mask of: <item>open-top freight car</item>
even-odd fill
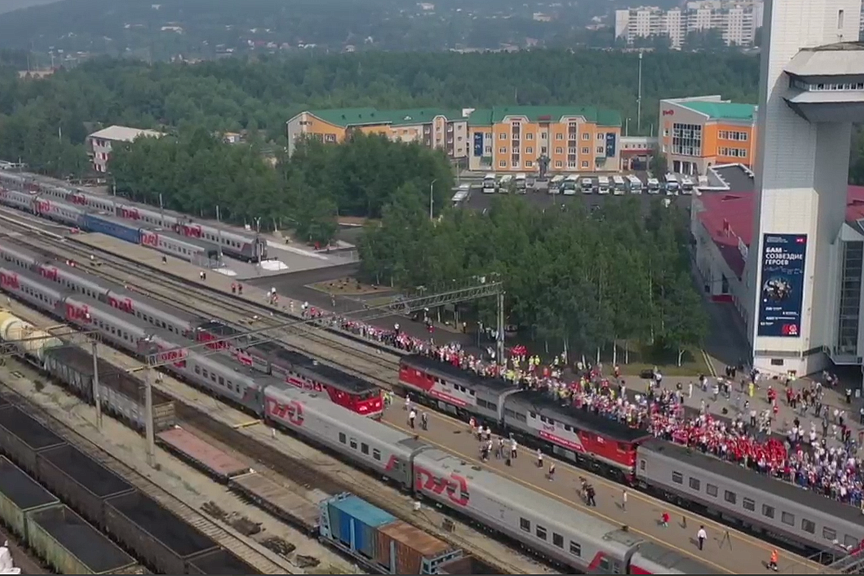
[[[10,459],[27,472],[38,476],[37,457],[41,451],[60,446],[67,442],[17,407],[11,406],[2,410],[0,418],[0,451],[6,454]]]

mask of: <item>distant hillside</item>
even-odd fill
[[[0,14],[16,10],[61,1],[59,0],[0,0]]]

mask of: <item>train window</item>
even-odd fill
[[[713,497],[717,497],[718,493],[718,487],[709,483],[707,484],[706,485],[706,490],[707,494]]]
[[[602,559],[601,557],[599,564],[601,569],[606,572],[609,572],[610,564],[609,560],[607,558],[603,557]]]
[[[547,532],[545,528],[539,525],[537,525],[535,531],[536,536],[542,540],[546,540],[547,538]]]
[[[755,501],[751,499],[747,498],[743,498],[743,500],[742,504],[744,509],[750,511],[755,511]]]
[[[672,481],[677,484],[683,484],[683,475],[679,472],[677,472],[673,471],[672,476]]]
[[[559,548],[563,549],[564,547],[564,537],[559,534],[553,532],[553,538],[552,540],[554,545]]]
[[[220,375],[218,379],[219,381],[219,385],[224,387],[225,383],[224,378],[221,376]]]
[[[351,448],[356,450],[357,448],[357,443],[356,439],[352,438],[350,439],[349,440],[349,445]]]
[[[811,534],[815,534],[815,523],[805,518],[802,518],[802,530]]]
[[[373,457],[375,460],[380,461],[381,459],[381,454],[379,450],[377,449],[373,449],[372,453]]]
[[[361,443],[361,452],[366,455],[370,454],[369,453],[369,448],[368,444],[364,443]]]
[[[530,413],[531,418],[537,418],[537,416],[536,412],[532,411]]]
[[[207,370],[202,370],[202,374],[204,378],[209,378],[209,375]]]
[[[646,460],[642,459],[640,461],[640,470],[645,471],[646,469]]]
[[[837,534],[835,530],[827,527],[823,527],[823,538],[827,540],[832,541],[836,540]]]
[[[726,490],[724,494],[724,498],[726,502],[733,504],[737,503],[737,495],[733,492]]]
[[[774,518],[775,516],[775,510],[772,506],[765,505],[763,503],[762,510],[763,515],[769,518]]]
[[[488,408],[489,410],[497,412],[497,404],[491,403],[486,403],[488,404]]]
[[[530,534],[531,529],[531,525],[530,521],[524,518],[520,518],[520,528],[525,532],[529,532]]]
[[[570,554],[571,554],[578,557],[581,556],[581,546],[580,544],[573,541],[571,541],[570,544]]]
[[[781,521],[785,524],[789,525],[790,526],[794,526],[795,522],[795,517],[793,514],[786,512],[782,512],[781,517]]]
[[[505,408],[504,412],[506,417],[507,416],[512,417],[516,417],[516,412],[515,412],[511,409]]]
[[[844,538],[844,544],[846,548],[850,548],[855,547],[859,545],[859,543],[858,539],[852,536],[846,535]]]
[[[698,479],[690,476],[689,480],[689,484],[690,488],[696,491],[700,491],[701,487],[701,481]]]
[[[347,443],[346,442],[346,436],[345,434],[340,432],[339,435],[339,442],[343,444]]]

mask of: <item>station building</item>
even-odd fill
[[[750,167],[755,163],[757,107],[751,104],[734,103],[723,99],[718,95],[660,100],[659,118],[659,149],[667,158],[669,170],[675,173],[691,175],[706,175],[710,166],[737,163]]]
[[[290,119],[286,124],[289,155],[293,154],[298,138],[305,136],[316,138],[326,143],[340,143],[354,131],[369,134],[382,134],[394,140],[406,142],[418,142],[426,146],[443,149],[452,160],[467,159],[470,149],[467,130],[468,120],[464,111],[451,111],[436,109],[413,109],[382,111],[372,108],[345,108],[339,109],[304,111]]]
[[[122,142],[132,142],[140,137],[161,138],[164,134],[156,131],[114,125],[90,134],[86,140],[87,153],[91,160],[93,169],[99,173],[106,173],[113,146]]]
[[[593,107],[506,106],[473,110],[469,117],[468,129],[471,145],[468,166],[471,171],[508,172],[521,172],[530,173],[539,171],[541,156],[548,160],[548,171],[558,173],[612,172],[620,170],[621,115],[617,112]]]

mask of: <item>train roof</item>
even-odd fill
[[[322,384],[327,384],[350,393],[360,393],[377,388],[374,384],[337,368],[320,362],[299,352],[290,350],[275,342],[262,342],[251,347],[252,350],[260,351],[269,362],[278,365],[283,365],[287,368],[292,368],[302,373],[306,372],[315,376],[319,382],[323,379]]]
[[[451,380],[459,380],[464,384],[468,384],[472,389],[485,388],[497,394],[514,389],[515,385],[501,378],[484,377],[472,372],[464,370],[453,365],[425,355],[414,354],[402,357],[402,362],[431,374]]]
[[[665,456],[688,466],[709,472],[719,476],[729,478],[736,482],[799,504],[808,508],[821,511],[859,526],[864,526],[864,518],[860,509],[820,495],[810,490],[801,489],[790,483],[770,477],[686,447],[661,440],[653,439],[642,444],[642,448]]]
[[[679,573],[690,574],[716,574],[717,570],[708,566],[707,565],[692,558],[683,555],[676,551],[649,541],[645,541],[639,545],[638,551],[640,555],[649,560],[667,568],[674,569]]]
[[[169,229],[162,227],[154,227],[142,226],[143,229],[165,237],[169,238],[178,243],[185,244],[208,251],[219,251],[220,247],[215,243],[200,239],[186,236],[177,233]]]
[[[548,393],[534,390],[523,390],[509,397],[505,406],[510,406],[512,402],[524,406],[543,415],[578,428],[593,432],[617,441],[631,443],[651,435],[643,429],[632,428],[612,419],[597,415],[587,410],[580,409],[568,404],[562,404]]]
[[[633,533],[621,531],[619,525],[612,524],[557,499],[539,493],[535,490],[509,479],[496,472],[469,462],[440,449],[433,448],[422,452],[415,457],[415,464],[430,465],[435,469],[462,476],[468,481],[468,498],[479,491],[483,496],[509,508],[530,510],[535,517],[542,517],[552,524],[564,527],[578,526],[581,534],[586,538],[592,539],[595,546],[603,541],[617,543],[629,549],[642,539]],[[558,532],[561,530],[547,525],[548,530]]]
[[[30,257],[37,262],[43,262],[56,259],[56,256],[36,247],[24,243],[21,239],[10,236],[3,236],[0,240],[0,247],[8,251],[15,252],[22,256]]]

